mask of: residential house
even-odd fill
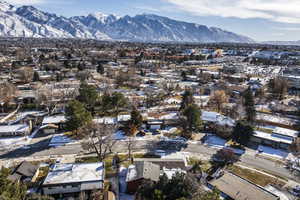
[[[137,191],[138,187],[141,185],[144,180],[149,180],[155,182],[157,182],[159,180],[160,174],[160,166],[152,163],[150,162],[139,161],[134,164],[135,165],[130,165],[128,168],[127,177],[126,175],[127,191],[128,193],[133,194]]]
[[[47,134],[54,133],[58,130],[61,130],[65,128],[66,119],[64,115],[58,115],[54,116],[45,116],[42,122],[43,130],[44,133]]]
[[[33,178],[37,176],[38,172],[38,170],[39,166],[31,164],[30,162],[24,161],[22,163],[18,165],[8,177],[9,180],[14,181],[30,182]]]
[[[274,194],[259,186],[245,179],[234,174],[226,171],[224,175],[209,182],[209,186],[215,187],[219,189],[222,193],[222,196],[227,199],[228,198],[238,200],[280,200],[280,198]]]
[[[276,148],[284,149],[287,150],[292,143],[293,143],[298,136],[299,134],[299,132],[294,130],[278,127],[276,127],[273,131],[272,133],[268,133],[260,131],[254,131],[254,133],[250,139],[253,142],[259,144],[270,146]]]
[[[78,197],[80,193],[85,193],[87,200],[92,191],[98,190],[102,190],[104,186],[104,180],[105,170],[104,165],[101,161],[97,163],[79,164],[55,164],[50,170],[42,185],[43,194],[53,196],[57,198],[68,197]]]

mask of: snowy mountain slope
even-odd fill
[[[148,41],[173,42],[254,42],[250,38],[243,36],[217,28],[208,28],[207,26],[173,20],[169,18],[156,15],[148,14],[137,15],[133,17],[128,16],[120,17],[113,15],[107,15],[99,12],[85,16],[76,16],[68,18],[45,12],[38,9],[32,6],[24,6],[17,8],[4,2],[0,2],[0,36],[35,37],[39,37],[78,38],[84,38],[104,40]]]

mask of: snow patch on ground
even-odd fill
[[[2,148],[6,149],[7,148],[13,147],[11,146],[13,145],[17,146],[24,145],[28,144],[28,140],[27,137],[14,137],[12,138],[1,138],[0,141],[0,149]]]
[[[114,137],[113,135],[114,140],[124,140],[128,137],[126,137],[124,132],[122,131],[117,131],[114,135]]]
[[[213,135],[208,135],[206,140],[205,143],[207,145],[213,147],[221,148],[225,147],[225,145],[227,141],[217,136]]]
[[[57,134],[59,135],[54,135],[51,139],[50,144],[49,142],[49,146],[62,146],[68,144],[74,143],[75,141],[71,139],[67,136],[63,134]]]
[[[268,156],[272,156],[278,158],[286,158],[288,156],[288,152],[284,151],[285,150],[275,149],[271,147],[260,145],[259,146],[257,150],[262,153],[259,154],[264,154]]]

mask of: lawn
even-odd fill
[[[270,184],[276,185],[281,187],[285,185],[286,183],[286,181],[279,178],[276,178],[272,176],[269,176],[265,174],[252,170],[245,168],[239,167],[235,165],[233,165],[228,167],[228,170],[233,173],[256,184],[261,186],[264,187]]]
[[[259,131],[267,133],[272,134],[273,130],[271,129],[259,127],[255,127],[254,129],[255,131]]]

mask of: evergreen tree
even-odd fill
[[[252,126],[250,126],[247,122],[243,121],[238,121],[236,124],[232,133],[232,140],[241,144],[245,145],[249,142],[250,138],[253,134],[253,130]]]
[[[98,99],[98,94],[95,87],[87,84],[86,82],[82,82],[79,89],[79,97],[78,95],[77,100],[84,104],[87,110],[92,111],[94,110],[94,107]]]
[[[76,130],[76,131],[81,127],[91,122],[92,121],[92,117],[90,113],[85,109],[84,104],[76,100],[74,100],[69,102],[66,108],[66,120],[67,118],[66,124],[68,129],[74,131],[72,130]]]
[[[127,100],[122,93],[116,92],[114,92],[111,97],[111,104],[113,108],[114,108],[117,115],[119,114],[120,110],[120,108],[125,108],[123,107],[127,106]]]
[[[201,115],[201,111],[199,107],[197,105],[193,104],[191,104],[186,109],[185,108],[183,112],[184,120],[183,124],[184,130],[185,132],[192,133],[193,131],[197,131],[201,129],[202,125]]]
[[[143,122],[143,118],[139,111],[135,106],[131,112],[131,116],[130,123],[136,127],[136,128],[140,128],[140,126],[141,126]]]
[[[246,120],[252,123],[253,122],[255,121],[256,114],[254,98],[252,92],[250,88],[248,88],[245,92],[243,96],[244,98],[244,103],[246,114]]]
[[[97,72],[102,75],[104,74],[104,68],[102,64],[100,62],[97,67]]]
[[[37,82],[41,80],[40,79],[39,75],[37,71],[34,71],[33,78],[33,82]]]
[[[187,73],[184,71],[182,71],[181,74],[182,80],[185,81],[187,80]]]
[[[190,105],[194,103],[193,94],[191,91],[192,90],[185,90],[184,94],[182,96],[182,100],[180,108],[180,110],[183,110]]]

